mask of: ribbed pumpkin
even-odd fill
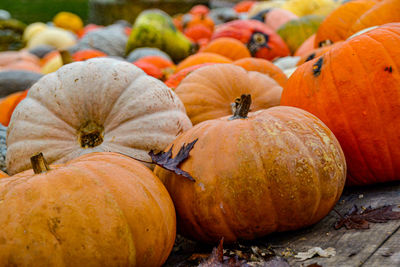
[[[361,185],[387,181],[400,180],[400,153],[399,146],[400,134],[398,130],[400,123],[399,109],[400,105],[400,55],[399,51],[400,43],[400,23],[394,23],[385,25],[353,38],[338,45],[319,58],[305,63],[299,67],[289,80],[283,92],[281,104],[294,106],[302,108],[312,113],[318,117],[331,129],[338,139],[345,153],[348,167],[348,183],[352,185]]]
[[[191,123],[185,112],[184,106],[175,93],[160,81],[147,75],[133,64],[109,58],[95,58],[85,61],[75,62],[64,66],[54,73],[46,75],[30,89],[27,97],[16,108],[10,122],[7,140],[7,164],[9,173],[14,174],[30,167],[29,159],[31,155],[41,151],[46,155],[49,162],[61,163],[66,162],[83,154],[106,151],[119,152],[142,160],[151,161],[147,151],[152,149],[158,151],[162,150],[175,139],[177,135],[191,127]]]
[[[215,29],[212,39],[215,39],[223,37],[228,37],[238,39],[247,46],[252,56],[269,60],[271,60],[277,57],[283,57],[289,55],[289,50],[287,46],[280,36],[263,23],[256,20],[236,20],[224,24]]]
[[[242,58],[251,57],[251,55],[249,51],[245,45],[243,43],[236,39],[227,37],[222,37],[216,39],[212,41],[200,51],[203,52],[209,52],[218,54],[226,57],[232,60],[237,60]]]
[[[78,33],[83,27],[83,22],[81,18],[77,15],[73,13],[69,12],[62,11],[62,12],[57,13],[55,17],[53,18],[53,22],[55,26],[69,30],[73,32]]]
[[[207,63],[230,63],[233,61],[232,60],[224,56],[215,53],[205,52],[202,52],[195,54],[188,57],[179,63],[176,68],[175,73],[180,71],[188,67],[200,64]]]
[[[32,158],[35,174],[29,170],[10,177],[0,179],[0,194],[2,202],[0,206],[0,226],[2,230],[0,234],[0,265],[33,266],[161,266],[167,258],[174,243],[176,231],[176,221],[173,203],[165,188],[156,176],[142,164],[121,154],[104,152],[85,155],[61,165],[51,165],[49,171],[41,158],[37,157]]]
[[[248,71],[256,71],[261,73],[266,74],[276,81],[279,84],[283,87],[286,85],[287,79],[286,75],[284,74],[282,70],[271,62],[267,60],[259,58],[247,57],[249,58],[244,58],[234,61],[233,64],[241,67]]]
[[[317,30],[320,24],[324,18],[323,16],[309,15],[310,16],[305,16],[298,19],[292,20],[286,23],[279,28],[277,32],[286,43],[288,46],[293,55],[296,51],[302,44],[308,38],[314,34]]]
[[[349,32],[352,26],[359,18],[359,17],[373,6],[379,2],[376,0],[353,0],[345,3],[341,5],[325,18],[318,29],[315,40],[315,47],[318,47],[320,43],[330,39],[331,42],[335,42],[340,40],[344,40],[351,35]]]
[[[28,92],[28,90],[24,90],[26,91],[22,91],[14,93],[4,98],[0,99],[0,123],[4,125],[4,126],[8,126],[10,120],[13,112],[15,108],[19,103],[21,101],[25,98]]]
[[[187,160],[180,165],[181,169],[191,174],[195,182],[158,167],[154,170],[156,174],[163,181],[175,204],[180,232],[188,237],[206,242],[217,242],[224,236],[224,242],[234,242],[239,239],[253,239],[273,232],[293,230],[316,223],[328,214],[340,197],[346,179],[346,165],[344,156],[339,144],[332,132],[317,118],[308,112],[292,107],[275,107],[247,114],[242,110],[243,106],[239,105],[234,117],[230,116],[201,123],[184,133],[173,142],[172,152],[175,156],[182,145],[198,139]]]
[[[330,45],[326,45],[322,47],[318,48],[317,48],[301,57],[299,61],[297,62],[297,66],[298,66],[304,63],[320,56],[324,54],[334,47],[339,45],[339,44],[343,42],[344,41],[338,41]]]
[[[203,121],[222,117],[231,114],[232,106],[235,102],[237,98],[244,94],[251,94],[254,99],[251,108],[252,111],[268,108],[279,104],[282,88],[276,81],[267,75],[257,72],[247,71],[241,67],[231,64],[217,64],[203,67],[191,73],[185,78],[184,78],[175,91],[184,104],[188,115],[194,125]]]

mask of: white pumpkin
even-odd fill
[[[36,33],[27,41],[27,49],[31,49],[40,45],[49,45],[54,47],[60,50],[66,49],[76,44],[76,38],[72,32],[56,27],[48,27],[40,30]]]
[[[26,99],[22,101],[14,111],[9,127],[7,138],[7,169],[11,175],[24,170],[30,168],[30,157],[34,154],[41,151],[50,163],[63,163],[86,153],[104,151],[119,152],[146,161],[151,161],[148,154],[149,150],[162,151],[182,132],[193,126],[186,114],[183,104],[173,91],[160,81],[147,75],[140,69],[130,63],[108,58],[95,58],[86,61],[67,64],[55,72],[45,76],[32,86]]]

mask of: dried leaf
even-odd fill
[[[323,267],[317,263],[312,263],[312,264],[305,266],[308,267]]]
[[[341,218],[334,225],[335,229],[341,229],[344,225],[346,229],[369,229],[369,222],[376,223],[385,223],[391,220],[400,220],[400,212],[393,211],[394,205],[388,205],[372,209],[373,208],[369,207],[363,210],[363,209],[360,210],[355,204],[350,211],[343,216],[335,210],[336,214],[337,212]]]
[[[189,157],[190,152],[194,146],[194,145],[198,140],[199,139],[195,139],[193,142],[189,143],[186,145],[184,144],[180,149],[177,155],[173,158],[172,157],[172,150],[173,146],[166,152],[161,151],[161,152],[155,154],[152,149],[149,153],[150,156],[153,162],[154,163],[161,167],[174,172],[175,173],[183,176],[190,179],[191,181],[195,181],[195,179],[188,173],[182,170],[178,167],[183,161]]]
[[[207,260],[199,265],[197,266],[202,267],[246,267],[248,266],[245,261],[240,261],[236,255],[232,257],[228,257],[224,256],[223,242],[223,238],[222,238],[217,248],[214,248],[211,255],[210,256]]]
[[[305,252],[300,252],[294,257],[299,259],[299,261],[304,261],[308,259],[312,258],[317,255],[321,257],[328,257],[335,256],[336,254],[335,248],[329,247],[326,249],[325,250],[319,247],[314,247]]]

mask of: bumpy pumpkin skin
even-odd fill
[[[68,64],[51,74],[45,76],[31,88],[26,98],[15,109],[9,125],[9,132],[7,138],[7,164],[9,173],[13,174],[30,168],[30,156],[41,151],[45,154],[49,163],[63,163],[86,153],[107,151],[118,152],[143,160],[151,161],[147,151],[152,149],[159,151],[163,149],[175,139],[177,135],[191,127],[191,123],[185,112],[185,108],[175,93],[160,81],[147,75],[141,70],[130,63],[108,58],[96,58],[85,61]]]
[[[0,222],[2,230],[0,236],[0,265],[31,266],[161,266],[167,258],[173,246],[176,232],[176,222],[174,206],[165,188],[149,169],[140,163],[118,153],[90,153],[63,165],[52,166],[50,171],[35,175],[31,169],[8,178],[0,178],[0,196],[2,200]]]
[[[345,153],[348,167],[348,185],[363,185],[400,179],[400,151],[398,147],[400,118],[399,114],[400,98],[400,54],[398,50],[400,43],[400,23],[393,23],[378,28],[353,38],[334,47],[321,57],[305,63],[299,67],[289,80],[282,94],[281,104],[299,107],[312,113],[322,120],[333,132],[338,139]]]
[[[194,125],[206,120],[214,119],[226,116],[232,114],[231,104],[235,102],[235,99],[243,94],[251,94],[253,98],[251,109],[253,111],[279,105],[282,88],[275,80],[268,76],[254,71],[247,71],[241,67],[230,64],[216,64],[203,67],[191,73],[183,79],[175,91],[184,104],[188,115]]]
[[[177,138],[173,143],[173,156],[177,153],[182,144],[198,139],[189,157],[180,167],[191,174],[197,182],[193,182],[158,167],[155,168],[155,173],[165,184],[174,202],[180,231],[188,237],[207,242],[217,242],[223,236],[225,242],[233,242],[239,239],[252,239],[278,231],[293,230],[316,223],[328,213],[339,199],[345,182],[346,166],[343,153],[338,142],[330,130],[319,120],[309,113],[296,108],[280,106],[248,114],[248,118],[231,120],[227,117],[206,121],[197,125]]]

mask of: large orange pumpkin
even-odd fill
[[[185,68],[196,65],[206,63],[230,63],[233,61],[232,60],[224,56],[215,53],[205,52],[202,52],[195,54],[188,57],[179,63],[176,68],[175,72],[179,72]]]
[[[203,122],[184,133],[173,142],[172,152],[175,156],[182,145],[198,139],[187,160],[180,165],[181,169],[191,174],[195,182],[158,167],[154,170],[156,174],[163,181],[175,204],[180,232],[191,238],[207,242],[217,242],[224,236],[224,242],[233,242],[239,239],[252,239],[277,231],[293,230],[316,223],[328,214],[340,197],[346,179],[346,165],[343,153],[338,142],[333,134],[318,118],[307,112],[296,108],[279,106],[247,114],[242,108],[251,104],[242,105],[239,101],[234,117],[230,116]]]
[[[282,88],[276,81],[267,75],[253,71],[247,71],[241,67],[231,64],[216,64],[203,67],[191,73],[185,78],[184,78],[175,91],[184,104],[188,115],[194,125],[203,121],[222,117],[231,114],[232,106],[237,98],[244,94],[251,94],[254,99],[251,108],[252,111],[268,108],[279,104]]]
[[[256,71],[261,73],[266,74],[272,78],[283,87],[286,85],[287,79],[286,75],[285,74],[281,69],[271,62],[267,60],[259,58],[247,57],[249,58],[244,58],[234,61],[233,64],[242,67],[248,71]]]
[[[298,66],[304,63],[320,56],[324,54],[328,51],[334,47],[338,45],[344,41],[338,41],[334,43],[329,45],[325,45],[321,47],[317,48],[302,56],[299,60],[296,65]]]
[[[150,161],[149,150],[162,150],[175,139],[177,135],[191,127],[191,123],[186,114],[184,106],[175,93],[160,81],[147,75],[141,70],[130,63],[110,58],[94,58],[86,61],[81,61],[68,64],[53,73],[46,75],[31,87],[27,96],[15,109],[9,125],[9,129],[7,137],[7,171],[12,174],[28,169],[30,165],[29,159],[31,155],[41,151],[46,154],[49,162],[64,163],[83,154],[109,151],[122,153],[146,161]]]
[[[251,57],[251,55],[249,51],[245,45],[243,43],[236,39],[227,37],[222,37],[216,39],[212,41],[200,51],[203,52],[209,52],[218,54],[226,57],[232,60],[237,60],[242,58]]]
[[[315,39],[315,47],[319,47],[319,44],[327,40],[334,42],[347,39],[351,35],[350,30],[353,24],[358,20],[360,16],[376,4],[379,2],[376,0],[356,0],[347,2],[341,5],[330,14],[325,19],[320,25],[317,31]]]
[[[52,165],[48,168],[41,157],[33,157],[32,161],[35,172],[29,170],[10,177],[0,179],[0,195],[1,199],[0,212],[0,241],[0,265],[33,266],[161,266],[167,258],[173,246],[176,232],[176,222],[174,206],[165,188],[156,176],[142,164],[121,154],[104,152],[85,155],[62,165]]]
[[[345,154],[349,171],[348,176],[349,184],[358,185],[389,181],[400,180],[400,134],[399,130],[400,120],[400,51],[400,22],[382,26],[344,42],[334,47],[322,56],[300,66],[290,78],[283,92],[281,104],[294,106],[302,108],[312,113],[321,119],[333,132],[341,144]]]
[[[24,90],[26,91],[22,91],[14,93],[2,99],[0,99],[0,123],[4,125],[4,126],[8,126],[10,120],[13,112],[15,108],[26,96],[28,92],[28,90]]]

